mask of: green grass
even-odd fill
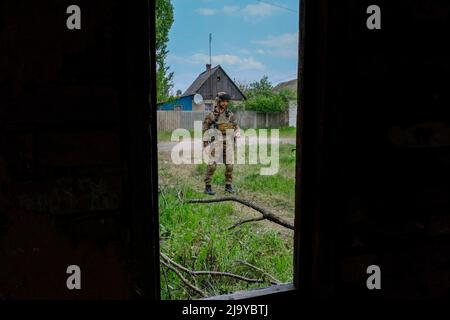
[[[281,239],[275,231],[265,230],[257,230],[249,224],[230,230],[226,228],[236,223],[232,204],[195,205],[191,204],[178,205],[175,190],[166,190],[167,194],[165,195],[168,205],[163,200],[160,207],[161,233],[161,250],[173,259],[184,266],[193,270],[209,270],[230,272],[253,278],[261,277],[260,273],[237,262],[239,260],[243,260],[260,267],[277,277],[282,282],[292,281],[292,248]],[[261,284],[250,284],[230,278],[222,278],[203,276],[197,278],[197,285],[212,295],[217,295],[260,287]],[[199,298],[194,293],[186,291],[178,277],[169,270],[163,270],[161,276],[162,299],[182,299]],[[198,193],[188,189],[184,189],[186,197],[200,197]],[[172,288],[169,296],[164,273],[167,277],[167,282]],[[262,286],[270,286],[269,281]]]
[[[235,204],[226,202],[214,204],[184,204],[179,202],[179,191],[186,199],[204,198],[202,180],[207,166],[203,164],[185,168],[185,174],[176,171],[163,161],[160,165],[161,190],[160,195],[160,224],[161,250],[175,261],[192,270],[204,270],[230,272],[251,278],[261,278],[267,280],[263,283],[253,284],[226,277],[199,276],[193,277],[186,273],[183,274],[186,278],[211,296],[270,286],[270,282],[260,272],[238,262],[242,260],[261,268],[284,283],[292,281],[293,267],[293,232],[286,230],[280,231],[280,227],[276,228],[273,224],[260,222],[244,224],[231,230],[227,229],[244,217],[259,216],[251,210],[242,213],[242,207]],[[292,173],[295,167],[295,154],[293,145],[280,145],[280,172],[273,176],[261,176],[258,171],[263,165],[236,165],[234,175],[239,197],[251,199],[267,208],[284,210],[285,217],[293,217],[295,179]],[[199,298],[198,294],[186,288],[174,272],[161,266],[161,285],[162,299],[190,299]],[[224,165],[219,165],[213,180],[213,186],[220,194],[224,181]]]
[[[296,138],[296,134],[297,130],[295,127],[281,127],[277,129],[279,130],[279,137],[282,138]],[[260,132],[258,131],[262,129],[257,129],[258,134]],[[269,134],[270,132],[268,128],[268,135],[270,136]]]
[[[161,131],[157,133],[158,142],[163,141],[170,141],[171,139],[172,132],[165,131]]]
[[[284,127],[280,128],[280,137],[292,138],[296,138],[297,133],[297,129],[294,127]]]
[[[167,142],[171,141],[172,133],[172,131],[159,131],[157,134],[158,139],[156,140],[159,142]],[[192,130],[188,130],[192,138],[194,135],[194,131]]]

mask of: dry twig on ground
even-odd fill
[[[160,260],[161,263],[168,268],[174,272],[181,280],[186,286],[195,291],[203,297],[207,297],[207,294],[203,291],[194,285],[190,282],[174,267],[168,263],[162,260]]]
[[[275,223],[292,230],[294,230],[294,225],[293,223],[282,218],[278,216],[266,209],[254,203],[247,200],[242,199],[235,197],[218,197],[220,198],[204,199],[189,199],[184,201],[184,203],[193,204],[209,203],[213,203],[231,201],[237,202],[253,209],[261,213],[263,218],[261,218],[242,220],[236,224],[230,227],[229,229],[232,229],[244,223],[255,221],[268,220]]]
[[[262,279],[254,279],[239,275],[227,272],[211,271],[197,271],[191,270],[179,264],[171,259],[167,256],[162,253],[160,254],[165,263],[167,263],[178,269],[190,274],[191,275],[195,276],[206,275],[215,276],[228,277],[243,281],[245,281],[251,283],[263,283],[266,281]],[[271,279],[271,284],[279,284],[272,280]]]

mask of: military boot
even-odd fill
[[[211,185],[207,185],[206,184],[204,193],[210,195],[215,195],[215,191],[214,193],[211,187]]]
[[[225,187],[225,192],[231,193],[234,194],[235,192],[235,190],[234,190],[232,185],[230,184],[226,184]]]

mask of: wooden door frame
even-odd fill
[[[311,297],[318,280],[318,250],[320,243],[320,205],[318,197],[318,184],[322,141],[321,126],[325,101],[326,80],[325,76],[327,45],[327,24],[328,0],[300,0],[298,88],[297,141],[296,191],[294,245],[294,284],[271,287],[248,292],[208,298],[209,300],[220,299],[257,299],[272,298],[276,295],[283,296],[301,296]],[[128,81],[128,90],[135,93],[129,96],[129,105],[135,106],[128,110],[129,121],[128,126],[130,146],[130,173],[132,177],[131,193],[132,237],[142,275],[140,286],[142,299],[160,300],[159,232],[157,142],[157,109],[156,97],[155,32],[154,1],[146,0],[132,4],[128,15],[129,31],[135,31],[134,37],[130,37],[129,46],[139,50],[139,56],[128,57],[130,63],[138,69],[128,70],[128,76],[139,77]]]

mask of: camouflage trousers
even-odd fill
[[[225,184],[232,184],[233,178],[233,159],[231,158],[229,159],[230,163],[227,163],[227,150],[230,155],[230,158],[233,154],[235,145],[233,142],[229,142],[223,141],[223,157],[221,163],[225,164]],[[211,161],[208,165],[206,170],[205,179],[204,178],[205,185],[211,185],[212,179],[215,172],[217,168],[217,161]],[[211,153],[211,157],[215,157],[215,150],[213,149]]]

